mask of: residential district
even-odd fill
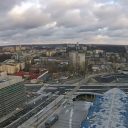
[[[110,45],[88,45],[75,43],[73,44],[69,44],[25,45],[3,46],[0,47],[0,128],[128,128],[128,66],[128,46]]]

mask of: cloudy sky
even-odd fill
[[[103,44],[101,43],[112,44],[128,44],[128,0],[0,0],[0,45],[14,44],[31,43],[61,43],[63,42],[68,43],[77,41],[81,43],[98,43]]]

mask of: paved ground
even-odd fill
[[[66,106],[64,106],[64,107],[60,113],[59,114],[59,120],[50,128],[80,128],[81,123],[84,118],[85,120],[88,110],[88,109],[90,105],[90,103],[81,101],[77,101],[75,102],[70,105],[70,104]]]

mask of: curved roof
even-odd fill
[[[114,88],[103,94],[105,95],[101,96],[97,96],[95,101],[92,106],[91,106],[87,117],[85,121],[82,122],[81,127],[82,128],[127,128],[128,126],[128,97],[122,90],[115,88]]]

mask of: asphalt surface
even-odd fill
[[[60,111],[59,116],[59,120],[52,126],[50,127],[53,128],[79,128],[81,124],[82,121],[84,121],[82,120],[86,118],[89,106],[90,106],[90,104],[86,102],[77,101],[75,102],[70,105],[64,106],[65,107],[61,110],[63,111]]]

